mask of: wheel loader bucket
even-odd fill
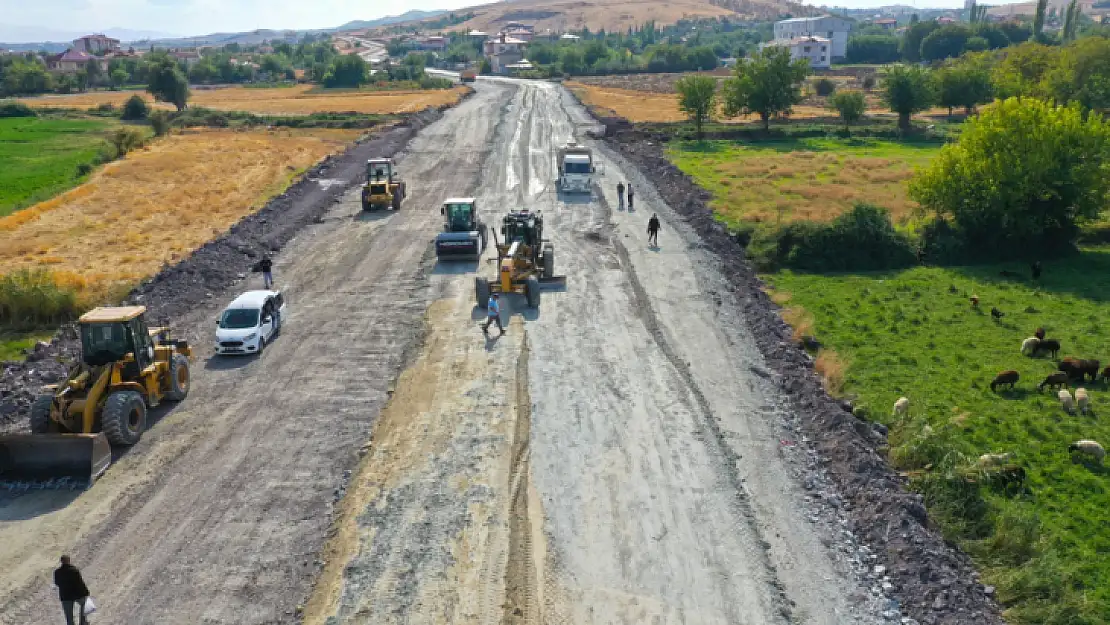
[[[91,434],[25,434],[0,436],[0,487],[11,489],[75,488],[79,489],[88,488],[107,468],[112,460],[110,444],[103,433]]]

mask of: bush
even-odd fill
[[[93,170],[93,165],[90,163],[79,163],[76,169],[76,173],[77,177],[82,177],[90,174]]]
[[[868,75],[863,78],[862,84],[863,89],[869,91],[875,87],[876,83],[876,79],[874,75]]]
[[[819,78],[814,84],[815,93],[819,96],[830,96],[836,89],[836,84],[831,80],[827,78]]]
[[[143,120],[147,118],[150,112],[150,108],[146,101],[140,96],[136,94],[131,96],[124,105],[121,119],[131,121]]]
[[[428,90],[435,89],[451,89],[455,84],[449,79],[425,75],[419,79],[418,84],[420,89]]]
[[[895,230],[886,209],[859,202],[853,209],[839,216],[830,223],[797,222],[778,227],[756,228],[748,251],[762,272],[782,268],[819,272],[878,270],[906,267],[916,263],[915,249],[907,236]]]
[[[0,276],[0,326],[11,328],[41,327],[71,320],[81,312],[77,292],[72,288],[60,286],[51,273],[43,269],[22,269],[10,274]]]
[[[115,111],[115,105],[109,102],[99,104],[96,108],[96,111],[102,113],[109,113]]]
[[[108,139],[106,144],[99,154],[100,162],[109,162],[123,157],[131,151],[144,145],[146,141],[145,134],[137,128],[123,127],[115,130]]]
[[[0,101],[0,118],[21,117],[36,117],[37,113],[30,107],[22,103],[15,101]]]
[[[168,114],[164,111],[155,111],[150,114],[149,119],[153,130],[156,136],[164,136],[168,131],[170,127],[170,120]]]

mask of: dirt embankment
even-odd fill
[[[406,118],[392,128],[376,132],[340,153],[327,157],[312,168],[285,192],[269,201],[265,207],[241,220],[222,235],[199,248],[179,263],[169,266],[136,287],[128,296],[126,302],[147,305],[150,323],[173,322],[194,307],[244,277],[262,254],[276,252],[302,228],[317,219],[345,193],[351,181],[361,179],[367,158],[392,155],[400,150],[418,131],[443,116],[441,110],[429,109]],[[60,381],[81,350],[75,328],[68,326],[60,329],[50,342],[37,344],[25,362],[0,362],[0,432],[25,431],[30,403],[43,385]]]
[[[841,493],[849,530],[872,547],[878,558],[874,562],[877,573],[889,576],[903,613],[926,625],[989,625],[1003,623],[989,589],[981,584],[968,556],[947,543],[930,523],[921,496],[906,491],[904,479],[891,469],[877,450],[886,440],[885,428],[854,418],[849,405],[830,398],[814,370],[811,356],[791,342],[791,330],[779,315],[779,309],[762,290],[763,284],[745,258],[744,251],[706,205],[710,195],[668,161],[658,138],[639,132],[622,120],[606,120],[606,143],[639,167],[665,200],[700,234],[706,246],[720,257],[761,351],[772,369],[771,376],[796,407],[802,429],[818,453],[823,467]]]

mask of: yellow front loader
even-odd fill
[[[171,339],[167,328],[147,328],[144,306],[93,309],[81,317],[78,324],[82,345],[82,360],[74,365],[62,383],[48,386],[33,402],[30,415],[30,434],[0,435],[0,479],[6,483],[37,482],[86,487],[104,472],[112,461],[111,446],[131,446],[139,441],[147,425],[147,410],[165,401],[180,401],[186,398],[190,385],[189,362],[192,350],[185,341]]]

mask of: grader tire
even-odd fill
[[[526,280],[525,289],[525,293],[528,305],[534,309],[538,309],[540,305],[540,293],[541,293],[539,281],[534,277],[530,277]]]
[[[146,407],[142,397],[139,393],[132,391],[117,391],[109,396],[105,404],[102,414],[102,430],[110,444],[117,446],[130,446],[139,442],[146,426]]]
[[[191,381],[188,358],[181,354],[175,354],[171,360],[168,374],[169,376],[169,389],[165,396],[166,400],[178,402],[183,401],[186,397],[189,391]]]
[[[546,278],[550,278],[554,276],[554,251],[553,247],[546,247],[544,251],[543,264],[543,276]]]
[[[32,433],[37,434],[44,434],[58,431],[58,427],[50,418],[53,401],[53,395],[45,394],[36,397],[32,405],[30,413],[30,428]]]
[[[476,302],[478,307],[483,309],[487,308],[490,296],[490,288],[489,279],[482,277],[475,277],[475,286]]]

